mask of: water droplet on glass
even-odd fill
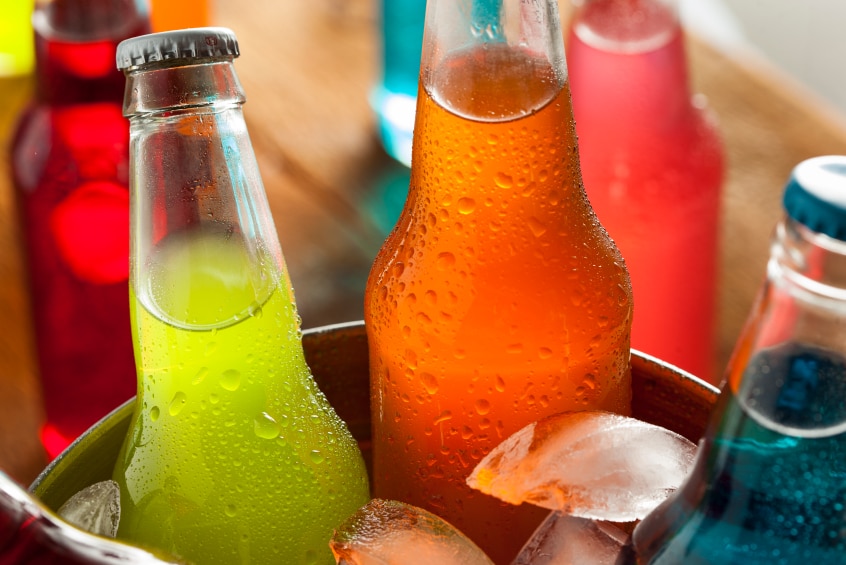
[[[217,342],[213,341],[211,341],[207,343],[204,351],[204,355],[208,357],[209,356],[213,355],[216,351],[218,346]]]
[[[267,413],[263,412],[254,419],[254,432],[256,436],[265,439],[273,439],[279,436],[280,427],[274,418]]]
[[[169,406],[168,411],[171,416],[177,416],[181,411],[184,407],[187,402],[187,395],[182,392],[177,392],[174,396]]]
[[[318,464],[322,463],[325,459],[324,455],[319,451],[317,450],[312,450],[310,453],[310,457],[313,463]]]
[[[431,395],[436,394],[439,388],[437,380],[435,376],[429,373],[420,373],[420,379],[427,392]]]
[[[448,421],[452,419],[452,415],[450,411],[443,411],[432,423],[436,426],[444,422]]]
[[[484,415],[489,413],[490,409],[490,402],[485,399],[478,399],[475,404],[476,412],[480,415]]]
[[[513,187],[513,179],[510,175],[500,172],[495,177],[495,183],[501,188],[507,189]]]
[[[206,367],[201,367],[197,373],[192,381],[192,385],[198,385],[204,381],[206,377],[209,373],[209,369]]]
[[[438,255],[437,260],[437,267],[441,270],[445,270],[449,268],[454,266],[455,262],[455,256],[451,253],[447,252],[443,252]]]
[[[528,225],[532,233],[536,237],[541,237],[547,230],[546,226],[537,219],[533,217],[528,220]]]
[[[461,198],[458,202],[458,207],[459,213],[466,215],[470,214],[474,211],[475,207],[475,201],[471,198]]]
[[[544,347],[541,347],[538,354],[540,359],[546,359],[550,358],[553,354],[552,350],[548,348]]]
[[[234,391],[239,388],[241,380],[241,375],[239,371],[230,369],[222,373],[219,381],[221,386],[228,391]]]
[[[500,376],[497,376],[495,380],[495,389],[499,392],[504,392],[505,390],[505,383],[504,379]]]
[[[235,505],[233,504],[228,504],[226,507],[225,512],[228,517],[234,517],[237,513],[237,509]]]
[[[153,422],[157,421],[160,415],[160,410],[158,406],[155,406],[150,409],[150,418]]]

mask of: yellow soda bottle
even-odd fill
[[[124,112],[131,126],[131,233],[130,300],[139,392],[132,423],[115,468],[114,479],[120,484],[122,512],[119,537],[168,552],[194,563],[333,563],[328,543],[334,528],[369,499],[366,470],[357,444],[316,385],[305,362],[295,301],[243,117],[244,95],[232,65],[239,51],[234,33],[223,28],[203,28],[155,34],[127,40],[118,47],[118,65],[128,77]]]

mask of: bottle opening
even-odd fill
[[[586,3],[577,14],[573,27],[574,34],[584,43],[600,50],[623,53],[640,53],[656,50],[668,44],[679,31],[679,23],[676,8],[665,0],[593,0]]]

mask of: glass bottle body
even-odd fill
[[[131,427],[116,465],[114,478],[121,486],[122,514],[119,537],[161,549],[196,563],[332,563],[328,542],[334,527],[369,499],[367,475],[358,446],[314,382],[305,360],[295,302],[242,114],[243,97],[231,60],[180,66],[156,65],[127,74],[128,112],[131,117],[132,192],[131,315],[138,374],[138,398]]]
[[[12,145],[12,166],[28,269],[36,350],[47,419],[40,434],[49,456],[54,457],[82,432],[134,394],[134,365],[126,299],[129,264],[128,156],[129,126],[121,111],[124,78],[114,67],[115,49],[120,40],[149,31],[149,23],[134,3],[109,0],[94,3],[71,0],[57,0],[51,3],[39,3],[34,17],[37,60],[37,98],[21,119]]]
[[[716,128],[700,101],[690,96],[683,34],[673,1],[659,0],[588,0],[575,12],[568,35],[567,54],[573,87],[574,111],[579,135],[582,169],[588,195],[599,218],[621,250],[631,275],[637,310],[632,329],[632,346],[715,383],[716,284],[719,246],[719,212],[723,170],[722,146]]]
[[[471,490],[464,481],[479,460],[506,437],[531,422],[555,412],[596,408],[626,413],[630,410],[629,335],[631,320],[631,286],[620,255],[595,218],[582,188],[563,52],[556,41],[557,12],[555,4],[473,2],[472,13],[452,13],[448,3],[429,2],[418,103],[410,193],[404,211],[376,259],[366,288],[365,313],[370,347],[375,494],[423,507],[454,523],[497,562],[510,562],[545,513],[530,506],[513,507]],[[489,40],[478,44],[448,41],[451,22],[463,21],[469,31],[487,28]],[[502,35],[510,24],[496,20],[513,17],[536,28],[521,30],[532,37],[518,46]]]
[[[768,278],[737,346],[727,375],[728,379],[706,435],[702,440],[696,468],[684,486],[635,529],[634,542],[640,564],[709,563],[833,564],[841,562],[846,544],[846,483],[842,482],[846,472],[846,357],[842,343],[846,330],[844,302],[846,246],[840,241],[837,249],[820,247],[821,236],[788,219],[779,226],[768,269]]]

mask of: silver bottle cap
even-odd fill
[[[232,30],[222,27],[203,27],[170,31],[143,35],[122,41],[117,47],[116,60],[118,69],[122,70],[155,62],[170,60],[206,58],[231,58],[238,57],[239,53],[237,38]]]

